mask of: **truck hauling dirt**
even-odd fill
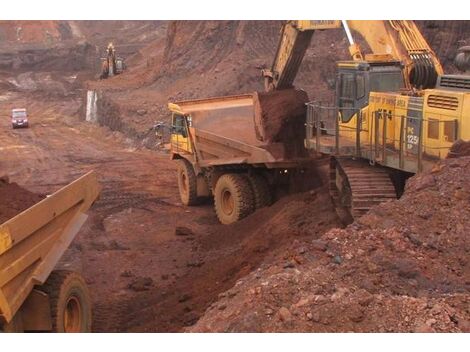
[[[171,158],[178,162],[178,182],[181,201],[186,205],[196,205],[202,197],[213,196],[216,214],[221,223],[228,224],[240,220],[259,208],[269,205],[275,197],[294,188],[296,179],[302,175],[308,165],[309,159],[303,144],[303,140],[307,95],[304,91],[291,89],[267,93],[259,93],[170,103],[169,108],[172,113]]]
[[[98,196],[99,187],[95,174],[90,172],[46,198],[28,191],[4,178],[0,179],[0,243],[0,331],[11,332],[35,331],[70,332],[91,332],[91,301],[85,281],[78,273],[64,270],[54,270],[57,263],[87,218],[86,212]]]

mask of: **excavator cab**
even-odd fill
[[[400,62],[393,61],[385,62],[347,61],[338,62],[338,70],[336,84],[337,107],[339,107],[341,122],[346,124],[360,110],[369,104],[369,92],[395,92],[405,88],[403,73],[403,68]]]

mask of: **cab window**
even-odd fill
[[[399,90],[404,87],[403,76],[400,70],[396,72],[374,72],[370,74],[370,90],[373,92],[395,92]]]
[[[365,79],[364,75],[357,75],[356,78],[356,99],[362,99],[365,95]]]
[[[178,114],[174,114],[173,117],[173,133],[182,135],[183,137],[187,137],[187,133],[186,129],[185,118],[183,115]]]
[[[355,75],[347,73],[349,74],[342,74],[341,85],[341,97],[344,98],[353,98],[354,96],[354,76]]]
[[[457,121],[455,120],[453,121],[445,121],[444,124],[444,139],[448,142],[455,142],[457,138]]]
[[[439,120],[430,118],[428,121],[428,138],[431,139],[439,139]]]

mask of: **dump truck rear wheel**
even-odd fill
[[[225,174],[218,179],[215,187],[214,198],[215,211],[219,220],[222,224],[228,224],[233,223],[245,217],[254,211],[254,199],[251,186],[247,176],[238,174]]]
[[[186,160],[182,159],[183,160],[178,160],[178,184],[180,196],[182,203],[187,206],[196,205],[198,201],[197,192],[197,179],[193,168],[191,164]]]
[[[271,205],[272,199],[271,193],[267,182],[265,178],[260,175],[254,174],[249,176],[249,180],[253,191],[254,203],[255,210]]]
[[[91,324],[92,320],[91,309],[91,300],[87,286],[82,276],[75,272],[63,270],[57,270],[52,272],[45,284],[40,289],[49,295],[51,311],[52,332],[91,332]]]

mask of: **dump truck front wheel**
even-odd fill
[[[197,189],[197,178],[195,174],[194,170],[191,164],[185,159],[180,159],[182,160],[178,160],[178,169],[177,174],[178,180],[178,184],[180,196],[182,203],[187,206],[196,205],[198,200]]]
[[[254,175],[249,175],[249,180],[253,191],[254,201],[255,210],[271,205],[272,201],[272,198],[269,186],[266,180],[263,176],[256,174],[252,174]]]
[[[49,295],[51,312],[52,332],[91,332],[91,324],[92,320],[91,309],[91,301],[86,284],[82,276],[75,272],[62,270],[57,270],[52,272],[45,284],[40,289]]]
[[[254,211],[254,200],[250,183],[247,176],[239,174],[223,174],[217,181],[214,193],[214,200],[215,210],[219,221],[223,224],[228,224],[233,223],[245,217]]]

